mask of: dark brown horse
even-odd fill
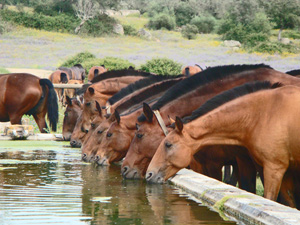
[[[69,78],[65,71],[60,70],[56,70],[49,76],[49,80],[54,84],[58,84],[60,83],[64,84],[68,83],[69,79]],[[58,89],[56,88],[55,90],[57,94],[59,101],[63,103],[64,90],[62,89]]]
[[[280,190],[286,198],[285,203],[293,207],[300,206],[300,202],[295,197],[299,196],[300,189],[291,187],[297,186],[298,179],[287,186],[287,181],[292,180],[294,175],[299,177],[300,167],[300,144],[298,136],[300,129],[300,121],[299,117],[300,107],[300,88],[295,86],[289,86],[279,87],[275,84],[276,89],[269,83],[257,82],[253,84],[248,84],[228,91],[209,101],[194,112],[185,125],[177,116],[176,121],[176,129],[168,134],[166,138],[162,141],[149,166],[147,172],[146,177],[148,181],[161,182],[176,174],[175,173],[181,168],[188,164],[191,156],[206,146],[215,145],[232,145],[245,146],[254,160],[256,164],[262,168],[264,180],[264,197],[275,201],[276,200]]]
[[[144,176],[147,168],[160,143],[165,135],[156,119],[152,110],[159,110],[164,122],[167,126],[171,124],[169,117],[175,118],[176,114],[182,117],[189,115],[194,110],[211,98],[219,93],[249,81],[262,80],[269,80],[273,82],[281,82],[287,84],[296,84],[300,86],[300,80],[296,78],[272,69],[264,65],[246,65],[234,66],[222,66],[209,68],[198,74],[184,80],[170,89],[150,110],[146,110],[143,115],[139,118],[139,129],[131,144],[125,159],[122,165],[122,173],[125,178],[139,178]],[[253,172],[249,171],[248,177],[253,177],[249,175],[255,173],[255,169]]]
[[[68,96],[66,96],[66,105],[67,105],[66,109],[64,113],[63,128],[63,130],[62,135],[63,133],[63,138],[65,141],[69,141],[71,137],[71,135],[74,129],[76,123],[78,119],[82,112],[82,103],[76,98],[71,98]]]
[[[20,73],[16,73],[12,74],[4,74],[0,75],[0,121],[3,122],[9,121],[13,124],[21,124],[21,119],[24,114],[31,115],[33,116],[39,128],[40,132],[46,133],[48,128],[45,119],[45,115],[48,114],[50,125],[53,131],[56,131],[56,128],[58,120],[58,110],[57,97],[52,84],[49,79],[41,79],[38,77],[30,74]]]
[[[96,105],[95,101],[97,100],[101,107],[106,105],[107,100],[123,88],[132,83],[136,81],[153,75],[149,73],[142,72],[133,70],[117,70],[115,71],[110,71],[106,72],[99,76],[93,79],[91,85],[85,85],[79,93],[84,93],[84,99],[83,112],[80,118],[77,122],[71,138],[70,144],[74,147],[80,147],[85,136],[89,129],[91,122],[95,117],[99,115]]]
[[[108,71],[105,67],[104,65],[100,66],[95,66],[91,67],[90,71],[89,69],[88,78],[88,82],[90,82],[96,77],[103,73]]]
[[[196,66],[187,66],[182,69],[182,74],[186,76],[187,77],[194,75],[197,73],[198,73],[204,70],[197,64],[194,65]]]
[[[69,68],[67,67],[59,67],[58,70],[60,70],[65,71],[68,75],[69,80],[73,79],[74,80],[79,80],[84,81],[86,74],[85,70],[82,66],[81,64],[77,64]]]

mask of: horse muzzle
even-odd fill
[[[164,183],[164,179],[162,174],[159,172],[160,173],[150,172],[152,171],[146,173],[146,177],[145,177],[147,182],[150,183],[157,183],[161,184]]]

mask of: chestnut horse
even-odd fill
[[[191,114],[191,112],[207,101],[207,100],[221,92],[250,81],[261,80],[269,80],[272,82],[281,82],[287,84],[296,84],[300,86],[300,81],[299,79],[277,71],[265,65],[231,65],[227,66],[212,67],[182,81],[178,84],[174,86],[162,96],[160,100],[153,106],[151,110],[144,110],[144,114],[138,118],[139,128],[131,144],[125,159],[122,165],[122,175],[126,178],[140,178],[144,177],[147,168],[157,148],[165,135],[156,119],[152,110],[159,110],[164,122],[167,126],[171,124],[169,116],[173,118],[177,115],[183,117]],[[255,170],[249,172],[248,177],[253,177]]]
[[[96,99],[100,105],[100,106],[104,106],[109,98],[128,85],[136,81],[153,75],[149,73],[132,70],[117,70],[113,71],[109,71],[104,73],[100,76],[96,77],[92,80],[92,84],[85,85],[78,93],[84,93],[84,99],[83,112],[76,124],[75,128],[71,137],[70,143],[72,147],[80,147],[90,126],[92,120],[99,114],[95,104]]]
[[[54,84],[56,84],[60,83],[64,84],[68,83],[69,78],[65,71],[60,70],[56,70],[49,76],[49,80]],[[57,94],[59,101],[63,103],[63,99],[64,91],[63,89],[58,89],[56,88],[55,90]]]
[[[146,176],[147,181],[157,182],[161,182],[176,174],[176,172],[187,165],[194,154],[206,146],[215,145],[232,145],[245,146],[248,150],[255,163],[262,168],[264,181],[264,197],[276,201],[282,185],[282,193],[286,198],[286,204],[292,207],[299,206],[300,202],[295,200],[295,196],[299,196],[300,189],[288,189],[285,180],[291,180],[290,174],[298,176],[300,169],[300,142],[298,136],[300,129],[300,121],[299,117],[300,107],[300,88],[295,86],[286,86],[273,89],[270,83],[256,82],[257,83],[247,84],[223,93],[203,105],[192,114],[190,118],[186,120],[187,124],[183,124],[182,120],[178,116],[176,119],[176,129],[168,134],[166,138],[160,144],[148,168]]]
[[[33,116],[39,128],[40,132],[46,133],[48,128],[45,119],[45,115],[48,114],[50,125],[53,131],[56,131],[58,119],[58,108],[57,97],[52,83],[47,79],[41,79],[38,77],[31,74],[21,73],[13,73],[11,74],[1,74],[0,77],[0,122],[5,122],[9,121],[13,124],[21,124],[21,119],[24,114],[31,115]]]
[[[182,69],[182,74],[186,76],[187,77],[191,76],[204,70],[197,64],[194,65],[196,66],[187,66]]]
[[[66,102],[67,106],[65,112],[64,111],[63,129],[62,133],[64,141],[69,141],[71,137],[71,135],[74,129],[75,125],[77,121],[82,112],[82,103],[76,98],[71,98],[68,96],[66,96]]]
[[[88,82],[91,82],[94,78],[95,77],[96,77],[103,73],[109,71],[104,67],[106,66],[102,65],[100,66],[95,66],[91,67],[90,71],[89,69],[88,78]]]
[[[82,66],[81,64],[75,64],[75,65],[69,68],[67,67],[59,67],[58,70],[60,70],[65,71],[68,75],[69,80],[73,79],[74,80],[79,80],[84,81],[86,74],[85,70]]]
[[[123,114],[128,114],[140,108],[143,101],[152,102],[156,99],[160,97],[167,89],[184,79],[186,77],[180,76],[162,76],[159,75],[140,80],[134,83],[129,85],[116,94],[107,101],[113,103],[110,107],[110,113],[113,113],[117,108],[117,111]],[[85,161],[90,161],[93,157],[98,148],[96,143],[100,143],[101,134],[107,129],[110,122],[113,122],[111,118],[109,120],[105,120],[105,123],[101,125],[99,129],[93,133],[88,132],[88,134],[82,146],[82,159]],[[97,124],[100,117],[104,117],[99,109],[99,116],[93,121],[91,125],[95,127],[95,123]],[[100,129],[102,133],[97,133]],[[90,133],[92,137],[88,137]]]

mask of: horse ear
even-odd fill
[[[72,102],[69,96],[67,94],[66,97],[66,103],[70,106],[72,106]]]
[[[146,117],[148,122],[152,122],[153,118],[153,112],[151,108],[148,104],[144,102],[143,105],[143,112],[145,116]]]
[[[116,109],[114,113],[117,123],[120,124],[120,115]]]
[[[100,65],[104,68],[105,68],[105,65]]]
[[[180,119],[177,115],[176,117],[175,126],[176,126],[176,130],[180,132],[182,132],[183,127],[183,123],[181,119],[181,117]]]
[[[99,71],[100,70],[96,69],[94,71],[94,78],[98,76],[99,75]]]
[[[95,101],[96,105],[96,109],[97,109],[100,117],[102,117],[102,113],[100,103],[99,105],[98,101]]]
[[[95,91],[93,87],[89,87],[88,90],[92,96],[95,92]]]
[[[173,119],[168,115],[168,119],[170,124],[176,123],[175,122],[175,120]]]

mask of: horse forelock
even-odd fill
[[[230,65],[211,67],[183,80],[169,89],[152,107],[153,111],[161,108],[168,103],[186,94],[213,82],[218,80],[233,76],[237,76],[241,73],[245,71],[249,71],[259,69],[261,68],[272,69],[270,66],[263,64],[257,64],[253,65]]]

